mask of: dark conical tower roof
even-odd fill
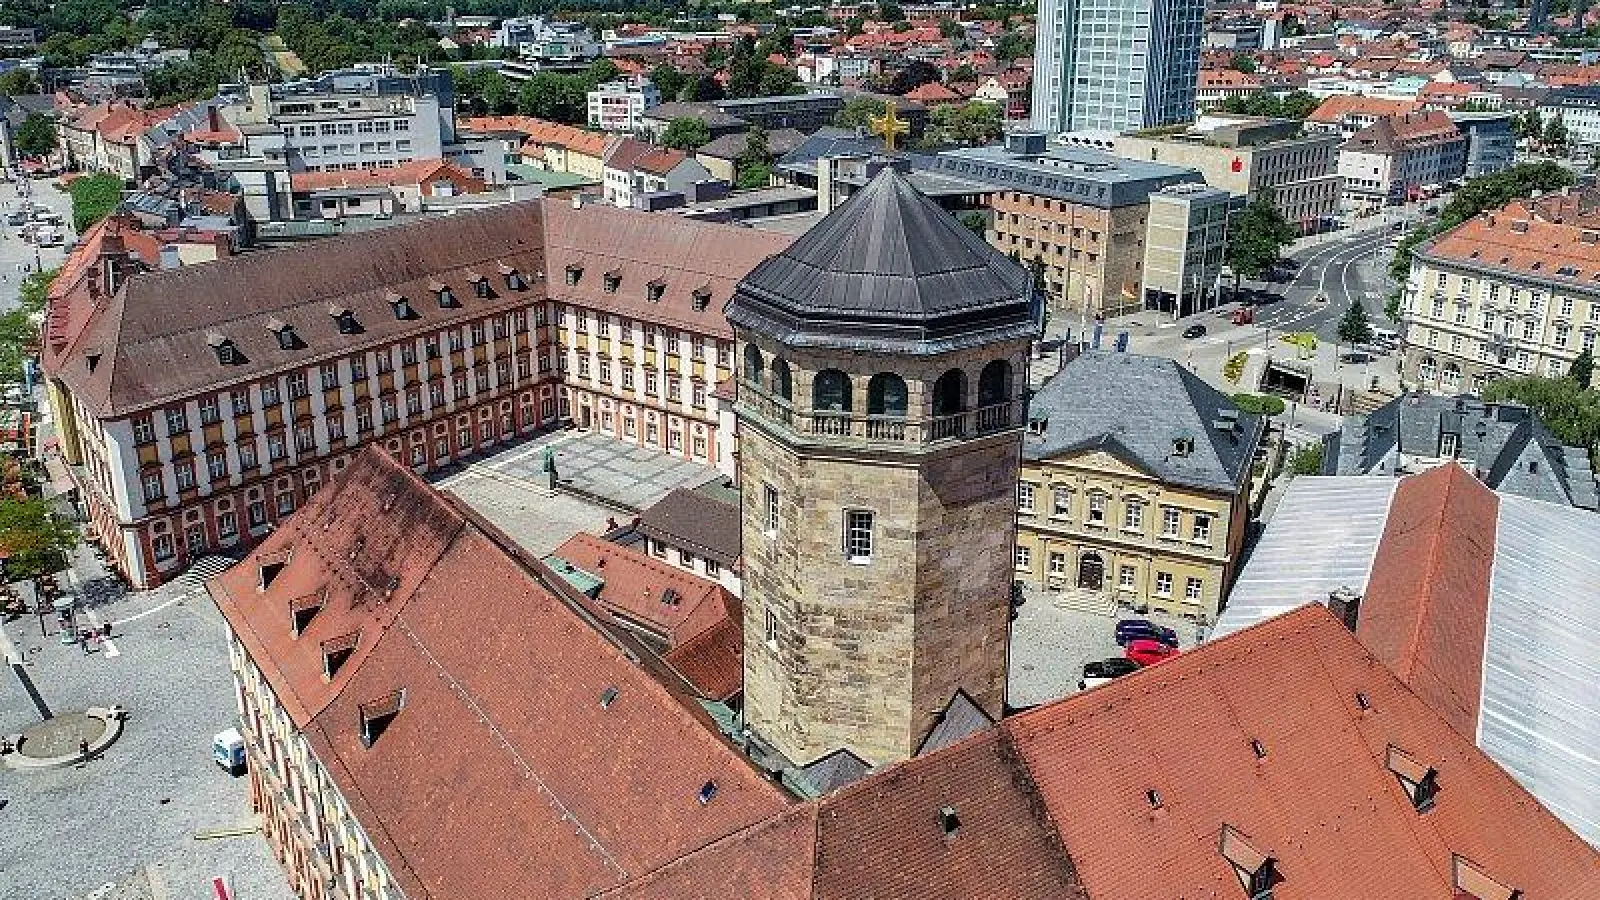
[[[781,253],[762,262],[739,285],[726,313],[731,323],[767,334],[788,345],[914,353],[927,353],[1036,334],[1029,273],[967,229],[890,168],[885,168],[866,186]]]

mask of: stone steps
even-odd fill
[[[1062,589],[1053,596],[1052,601],[1058,608],[1100,615],[1110,618],[1117,616],[1118,606],[1105,592],[1075,587]]]

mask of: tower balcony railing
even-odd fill
[[[771,423],[785,427],[800,435],[868,444],[924,445],[939,441],[979,436],[1018,426],[1024,405],[1023,401],[1009,401],[930,418],[880,414],[863,414],[851,411],[797,409],[787,400],[772,396],[748,383],[740,383],[739,403],[749,411]]]

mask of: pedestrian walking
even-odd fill
[[[80,739],[79,746],[80,754],[84,760],[87,760],[89,753],[89,746],[86,739]]]

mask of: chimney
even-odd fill
[[[182,266],[178,245],[170,243],[166,243],[160,249],[160,269],[165,270],[173,270]]]
[[[1347,587],[1341,587],[1329,593],[1328,608],[1331,613],[1344,624],[1353,634],[1356,630],[1362,597]]]
[[[208,130],[215,132],[221,131],[221,126],[219,109],[215,104],[207,107],[207,114]]]

